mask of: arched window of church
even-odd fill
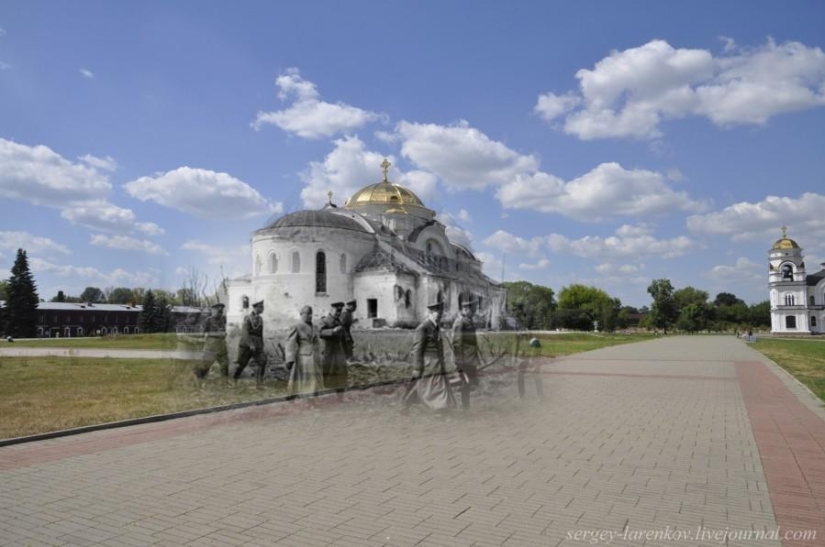
[[[292,254],[292,267],[291,269],[292,273],[300,273],[301,266],[300,261],[300,255],[298,251],[294,251]]]
[[[326,293],[327,289],[326,268],[326,254],[322,251],[318,251],[316,254],[316,266],[315,270],[316,276],[316,293]]]
[[[796,329],[796,317],[794,316],[786,316],[785,321],[786,325],[785,325],[787,329]]]
[[[783,279],[788,279],[792,280],[793,278],[793,269],[791,265],[787,264],[782,267],[782,275]]]
[[[278,267],[278,261],[277,254],[273,252],[269,256],[269,273],[273,274],[277,273]]]
[[[817,325],[816,316],[811,316],[811,327],[816,327]]]
[[[404,298],[405,308],[409,308],[411,305],[412,296],[411,291],[410,289],[407,289],[405,293]]]
[[[810,295],[809,298],[809,304],[810,306],[814,306],[815,304],[815,297],[812,295]]]
[[[261,273],[261,260],[260,255],[256,255],[255,264],[255,274],[258,275]]]
[[[347,258],[345,253],[342,253],[340,257],[339,264],[340,273],[342,274],[346,274],[347,272]]]
[[[790,306],[796,305],[795,304],[795,298],[793,294],[786,294],[785,297],[785,305]]]

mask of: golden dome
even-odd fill
[[[783,237],[775,242],[771,250],[783,250],[800,249],[800,246],[793,240],[787,237],[787,227],[783,226],[782,229],[782,235]]]
[[[781,250],[800,249],[800,246],[793,240],[789,238],[781,238],[774,243],[772,250]]]
[[[344,208],[351,208],[358,205],[374,204],[389,205],[395,207],[402,208],[406,205],[416,206],[425,208],[423,202],[410,190],[400,185],[390,182],[387,177],[387,174],[390,164],[386,159],[382,163],[382,168],[384,172],[384,178],[381,182],[367,186],[358,191],[346,201]]]

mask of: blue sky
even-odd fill
[[[750,303],[767,299],[767,252],[784,225],[806,251],[808,269],[816,272],[825,255],[825,5],[820,2],[242,2],[0,2],[0,268],[8,273],[17,247],[27,248],[42,298],[80,293],[86,285],[179,288],[192,267],[214,279],[250,272],[249,234],[279,214],[323,205],[329,190],[340,205],[356,189],[381,180],[380,159],[392,160],[391,179],[414,189],[440,216],[454,239],[471,245],[493,278],[522,279],[559,289],[574,282],[593,284],[635,306],[650,304],[645,289],[653,278],[668,277],[677,288],[691,285],[711,293],[732,292]]]

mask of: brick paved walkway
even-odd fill
[[[544,367],[545,400],[516,400],[514,378],[491,377],[493,395],[478,395],[468,415],[435,416],[422,411],[398,415],[397,394],[360,397],[348,393],[349,402],[308,408],[305,403],[274,405],[0,448],[0,545],[27,545],[382,546],[539,546],[608,544],[615,545],[720,545],[720,534],[732,534],[726,545],[782,545],[778,540],[741,539],[747,531],[810,531],[825,519],[825,421],[821,412],[800,388],[739,340],[722,337],[683,337],[605,349],[551,362]],[[825,545],[822,527],[816,540],[783,545]]]

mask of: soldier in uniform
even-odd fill
[[[211,314],[204,324],[203,328],[204,344],[203,342],[204,362],[204,368],[202,377],[206,377],[213,362],[218,360],[221,375],[226,377],[229,373],[228,358],[228,354],[226,344],[226,318],[224,314],[225,305],[221,303],[217,303],[211,306]]]
[[[347,365],[344,344],[345,330],[341,323],[340,317],[344,306],[344,302],[334,302],[331,306],[330,314],[321,318],[319,325],[320,351],[323,373],[323,382],[326,389],[335,389],[341,399],[347,384]]]
[[[352,300],[346,303],[346,306],[341,315],[340,320],[345,332],[344,339],[344,349],[347,362],[351,362],[353,358],[354,340],[351,333],[352,325],[358,321],[353,316],[357,306],[357,300]]]
[[[477,301],[469,300],[462,303],[460,314],[453,324],[452,336],[455,365],[462,379],[460,391],[462,407],[467,410],[470,405],[470,392],[479,385],[478,370],[481,363],[476,334],[473,318]]]
[[[267,358],[264,351],[263,334],[263,321],[261,314],[264,308],[264,301],[258,301],[253,304],[252,311],[243,320],[242,332],[239,344],[237,367],[234,374],[234,380],[237,381],[250,360],[254,359],[257,366],[256,376],[258,383],[262,383],[264,376]]]
[[[420,323],[415,332],[412,350],[413,374],[411,381],[404,395],[403,401],[405,413],[411,404],[419,401],[433,410],[445,410],[455,408],[456,402],[446,375],[442,336],[440,325],[443,312],[443,302],[438,301],[428,305],[428,317]]]
[[[304,306],[300,312],[300,320],[290,330],[285,343],[285,364],[289,370],[288,393],[292,395],[310,394],[314,395],[324,389],[323,373],[315,351],[315,347],[318,341],[318,337],[313,327],[312,320],[312,307]]]

